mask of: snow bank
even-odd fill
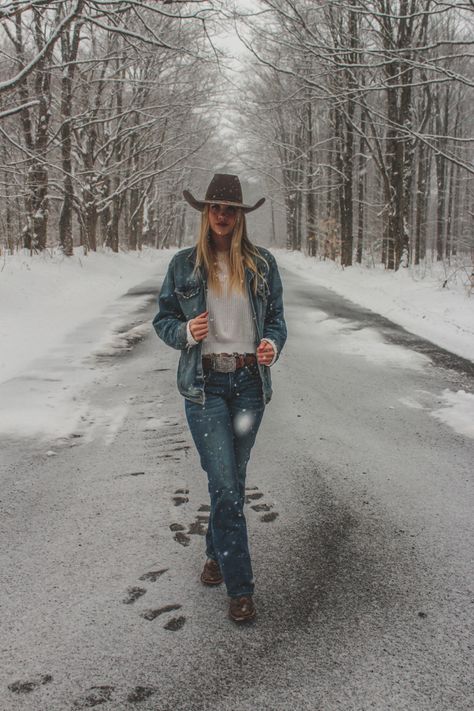
[[[455,393],[446,389],[443,394],[444,407],[432,412],[432,415],[449,426],[457,432],[469,437],[474,438],[474,394],[466,393],[463,389]]]
[[[160,251],[146,249],[140,252],[116,253],[105,251],[96,253],[90,252],[85,256],[78,251],[75,256],[68,258],[57,252],[30,256],[28,251],[5,257],[0,269],[0,382],[4,382],[19,375],[28,369],[30,363],[45,356],[56,349],[67,340],[68,334],[97,317],[130,288],[152,277],[157,277],[164,272],[173,252],[166,250]]]
[[[442,265],[432,265],[430,274],[425,272],[425,265],[418,270],[402,269],[394,273],[386,271],[382,266],[370,268],[357,265],[344,269],[332,262],[316,260],[298,252],[288,252],[284,250],[275,250],[279,264],[304,278],[334,291],[361,305],[382,315],[412,332],[448,350],[474,362],[474,294],[470,296],[464,283],[463,272],[459,272],[459,278],[450,280],[446,288],[442,286],[446,276]]]
[[[425,265],[417,269],[402,269],[395,273],[386,271],[382,266],[370,268],[359,265],[344,269],[332,262],[316,260],[298,252],[275,250],[279,265],[315,284],[328,288],[358,304],[386,317],[409,331],[474,362],[474,296],[466,289],[467,271],[459,270],[457,278],[449,279],[447,286],[443,287],[446,277],[443,265],[431,265],[429,273]],[[461,390],[455,392],[446,389],[440,397],[444,405],[431,414],[462,435],[474,438],[474,395]],[[393,346],[386,345],[378,334],[365,329],[354,334],[344,347],[356,355],[361,354],[379,362],[393,354]],[[413,367],[423,367],[425,357],[399,347],[393,366],[398,362]],[[328,322],[328,327],[335,333],[339,327],[333,322]],[[414,402],[404,402],[408,407],[423,407]],[[338,343],[333,337],[331,343]]]

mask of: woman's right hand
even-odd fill
[[[189,327],[192,337],[197,341],[202,341],[208,334],[209,329],[208,320],[208,311],[205,311],[189,321]]]

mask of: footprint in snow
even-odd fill
[[[146,593],[146,589],[139,587],[132,587],[127,590],[127,597],[123,601],[124,604],[132,604]]]
[[[145,610],[140,616],[149,621],[153,621],[159,616],[168,612],[175,611],[181,609],[182,605],[178,604],[171,604],[161,607],[161,608]]]
[[[183,616],[181,616],[176,618],[172,618],[168,623],[164,625],[164,629],[171,631],[177,631],[183,627],[187,619]]]
[[[271,522],[275,520],[278,516],[278,512],[269,512],[271,513],[266,513],[261,516],[260,520],[263,522]]]
[[[194,520],[189,524],[186,532],[186,526],[179,523],[172,523],[170,526],[171,531],[175,532],[174,539],[183,546],[188,546],[191,540],[190,536],[194,535],[205,536],[207,531],[209,516],[207,512],[211,509],[208,505],[202,504],[199,508]]]
[[[263,503],[259,504],[253,505],[251,507],[253,511],[259,512],[266,511],[266,512],[270,511],[273,506],[270,504]]]
[[[103,685],[105,686],[93,686],[82,696],[77,699],[73,702],[75,707],[80,708],[91,708],[110,701],[112,694],[115,689],[113,686]]]
[[[140,576],[139,580],[144,581],[156,582],[164,573],[168,571],[168,568],[164,569],[162,569],[154,571],[150,571]]]
[[[130,691],[127,697],[127,702],[132,703],[138,703],[143,701],[155,694],[157,690],[151,687],[141,686],[137,686]]]
[[[189,525],[188,534],[193,535],[198,535],[205,536],[207,531],[207,523],[208,519],[203,520],[198,518],[193,522]]]
[[[175,541],[186,547],[190,544],[191,540],[188,535],[187,535],[182,531],[177,531],[173,537]]]
[[[172,499],[175,506],[179,506],[189,501],[189,497],[181,495],[177,495],[172,498]]]
[[[263,497],[263,493],[259,492],[252,492],[254,493],[246,494],[245,497],[245,503],[249,503],[254,500],[257,500]]]
[[[8,689],[14,693],[20,694],[32,692],[35,688],[50,683],[53,679],[52,675],[47,674],[45,675],[38,676],[28,680],[18,680],[8,685]]]
[[[118,479],[128,477],[133,477],[144,476],[146,472],[142,471],[138,471],[134,472],[129,472],[117,475],[113,478]]]
[[[251,509],[258,513],[265,512],[259,519],[263,522],[274,522],[279,515],[278,512],[271,511],[274,505],[263,502],[251,505]],[[255,487],[246,488],[246,492],[251,492],[246,494],[245,498],[247,503],[263,498],[263,493],[258,490],[258,487],[254,486]]]
[[[170,525],[170,530],[173,532],[180,531],[184,531],[186,527],[184,525],[177,523],[173,523],[171,524]]]

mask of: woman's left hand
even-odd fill
[[[275,355],[275,351],[273,345],[266,340],[262,339],[256,351],[257,361],[260,365],[269,365],[272,361]]]

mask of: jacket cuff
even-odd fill
[[[274,355],[271,361],[268,365],[267,367],[271,367],[274,364],[278,357],[278,350],[276,344],[272,339],[265,337],[262,340],[266,341],[271,344],[274,350]]]
[[[186,326],[187,344],[188,348],[190,348],[198,344],[198,341],[195,340],[191,333],[190,326],[190,321],[187,321]]]

